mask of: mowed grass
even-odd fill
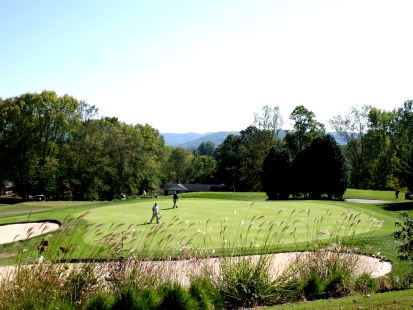
[[[238,200],[195,198],[191,195],[181,195],[179,202],[179,208],[173,210],[171,199],[157,199],[161,216],[160,224],[156,224],[154,219],[153,224],[145,224],[151,219],[153,201],[146,199],[139,203],[127,203],[101,207],[95,209],[83,219],[92,224],[105,224],[86,236],[84,241],[92,246],[104,235],[111,233],[124,233],[128,232],[129,238],[124,241],[125,249],[147,247],[158,248],[164,235],[170,235],[168,245],[177,248],[190,240],[189,247],[197,247],[201,249],[218,250],[223,247],[236,247],[245,246],[241,239],[247,239],[247,245],[256,249],[265,245],[273,245],[277,242],[276,247],[293,249],[293,245],[303,246],[312,241],[321,242],[330,238],[333,232],[335,237],[371,235],[376,236],[384,234],[389,235],[392,231],[394,224],[394,217],[381,213],[375,213],[374,206],[369,208],[363,208],[356,204],[332,201],[309,201],[305,200],[273,201],[260,200],[255,202]],[[162,232],[157,240],[152,240],[151,244],[145,244],[142,238],[133,238],[138,231],[140,236],[144,236],[156,230]],[[77,212],[74,216],[79,217],[83,212]]]
[[[92,230],[82,238],[77,238],[83,255],[88,252],[87,247],[93,248],[99,239],[105,238],[105,234],[116,232],[121,233],[121,237],[126,237],[125,244],[127,249],[142,249],[146,247],[157,250],[168,248],[176,250],[182,246],[202,248],[219,252],[222,247],[230,248],[240,246],[240,235],[249,242],[242,244],[259,252],[265,244],[271,244],[271,238],[266,240],[271,222],[280,225],[272,228],[272,233],[278,231],[283,233],[274,238],[272,250],[281,251],[303,250],[307,248],[309,239],[314,242],[317,238],[326,240],[334,230],[342,235],[352,233],[352,229],[346,229],[353,223],[347,219],[346,228],[339,230],[333,228],[338,220],[346,222],[342,215],[358,214],[362,221],[357,225],[352,244],[368,246],[363,251],[373,253],[379,251],[394,262],[397,273],[402,273],[407,264],[397,261],[396,243],[391,236],[395,229],[394,224],[401,210],[411,209],[411,202],[400,198],[388,204],[364,204],[322,200],[318,201],[302,200],[268,201],[265,193],[194,193],[180,194],[179,209],[172,209],[172,196],[153,199],[138,199],[122,201],[100,202],[68,202],[64,201],[28,202],[6,206],[0,214],[0,224],[45,220],[57,220],[64,221],[67,216],[77,218],[88,210],[92,212],[80,220],[70,222],[79,226],[79,234],[87,224],[105,225]],[[155,201],[159,201],[159,208],[161,212],[161,224],[143,224],[151,219],[151,207]],[[152,239],[150,243],[143,241],[144,236],[156,232],[172,235],[167,241],[159,242],[162,238]],[[395,194],[391,192],[368,191],[368,198],[388,200],[385,195]],[[348,190],[352,198],[367,198],[366,191]],[[369,231],[373,219],[383,222],[381,227],[373,231]],[[0,254],[8,251],[11,245],[2,245],[0,249]],[[285,230],[285,221],[292,226]],[[21,241],[21,247],[25,246],[28,241]],[[138,239],[133,237],[135,232],[139,232]],[[30,215],[31,210],[39,210]],[[9,214],[18,209],[18,213]],[[323,230],[324,234],[318,235]],[[277,247],[273,246],[278,241]]]
[[[268,310],[294,310],[298,309],[307,310],[320,310],[343,309],[349,310],[352,309],[373,309],[378,310],[385,309],[400,310],[413,308],[413,292],[412,288],[407,290],[389,292],[371,295],[367,298],[364,296],[353,296],[345,298],[329,300],[321,300],[309,302],[302,302],[286,304],[265,308]]]

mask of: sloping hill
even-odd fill
[[[201,143],[210,141],[214,143],[216,147],[217,146],[220,145],[227,137],[229,134],[237,135],[241,134],[237,131],[223,131],[221,132],[211,133],[207,135],[201,137],[197,139],[180,144],[178,146],[185,148],[197,148]]]
[[[165,140],[165,144],[169,146],[177,146],[184,143],[195,140],[201,137],[206,135],[210,135],[211,133],[200,134],[198,133],[194,133],[190,132],[192,133],[183,133],[185,134],[177,133],[161,133]]]

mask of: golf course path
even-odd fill
[[[389,203],[393,202],[391,201],[384,200],[370,199],[354,199],[348,198],[350,199],[345,199],[346,202],[352,202],[359,203],[372,204]]]

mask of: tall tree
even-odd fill
[[[292,192],[291,189],[292,163],[291,155],[287,149],[279,149],[272,147],[268,153],[264,161],[262,170],[262,174],[261,178],[263,191],[265,191],[267,195],[269,200],[282,199],[287,199]]]
[[[216,147],[214,143],[210,141],[206,141],[208,142],[203,142],[199,145],[197,149],[196,156],[204,156],[202,155],[213,157]]]
[[[397,181],[394,176],[395,169],[397,144],[392,128],[396,115],[396,111],[386,111],[371,107],[368,115],[369,123],[369,130],[365,137],[366,143],[366,166],[368,167],[370,184],[370,188],[382,190],[392,188],[396,188],[399,186]]]
[[[189,180],[191,166],[192,160],[194,156],[181,147],[176,147],[178,148],[173,148],[170,154],[167,166],[167,181],[175,183],[187,183],[187,180]]]
[[[72,122],[80,117],[79,111],[80,103],[69,95],[59,96],[54,92],[44,91],[40,93],[28,93],[3,101],[2,106],[0,135],[3,143],[2,167],[6,159],[10,168],[5,170],[9,180],[15,184],[17,191],[26,199],[28,195],[40,192],[49,195],[56,190],[56,179],[59,172],[57,158],[60,144],[64,143]]]
[[[229,186],[235,186],[236,191],[243,191],[245,187],[241,179],[241,174],[240,172],[242,155],[241,157],[241,140],[240,136],[229,134],[226,138],[216,149],[217,167],[217,180],[221,183],[227,184]]]
[[[370,107],[364,104],[361,108],[356,106],[351,107],[349,113],[345,115],[339,115],[333,116],[333,118],[329,120],[330,125],[337,134],[340,139],[344,141],[345,145],[343,146],[345,155],[350,166],[350,178],[351,186],[355,188],[363,188],[367,187],[369,174],[365,158],[366,152],[366,141],[365,136],[368,130],[368,118]]]
[[[302,105],[296,107],[290,115],[290,120],[294,121],[293,130],[287,132],[284,140],[291,153],[294,155],[303,150],[311,144],[312,140],[316,138],[325,134],[325,126],[321,123],[316,120],[314,112],[307,109]]]
[[[214,176],[216,169],[216,161],[213,157],[205,155],[193,157],[191,165],[189,182],[192,183],[206,184],[214,182]]]
[[[347,162],[341,149],[332,135],[328,134],[327,135],[314,139],[306,151],[307,171],[308,191],[313,199],[318,199],[325,195],[330,199],[334,197],[340,199],[342,198],[348,186],[349,176],[349,171]]]
[[[262,191],[261,177],[263,164],[269,150],[273,144],[275,144],[274,136],[270,135],[269,130],[261,130],[254,126],[250,126],[240,132],[240,139],[241,143],[240,152],[241,157],[240,170],[240,177],[242,182],[245,186],[245,191]]]

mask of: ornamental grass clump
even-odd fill
[[[294,237],[296,231],[293,224],[294,219],[292,216],[296,210],[293,210],[288,220],[277,221],[277,217],[286,210],[282,209],[276,214],[275,220],[267,221],[266,216],[254,215],[250,222],[241,221],[233,231],[233,221],[227,222],[227,219],[223,221],[221,227],[222,249],[225,254],[220,261],[220,274],[215,283],[224,300],[226,307],[232,309],[247,307],[263,306],[276,304],[279,299],[278,283],[275,279],[275,276],[270,272],[273,256],[265,253],[273,253],[285,242],[286,238],[292,235]],[[264,244],[258,244],[255,240],[262,240]]]

